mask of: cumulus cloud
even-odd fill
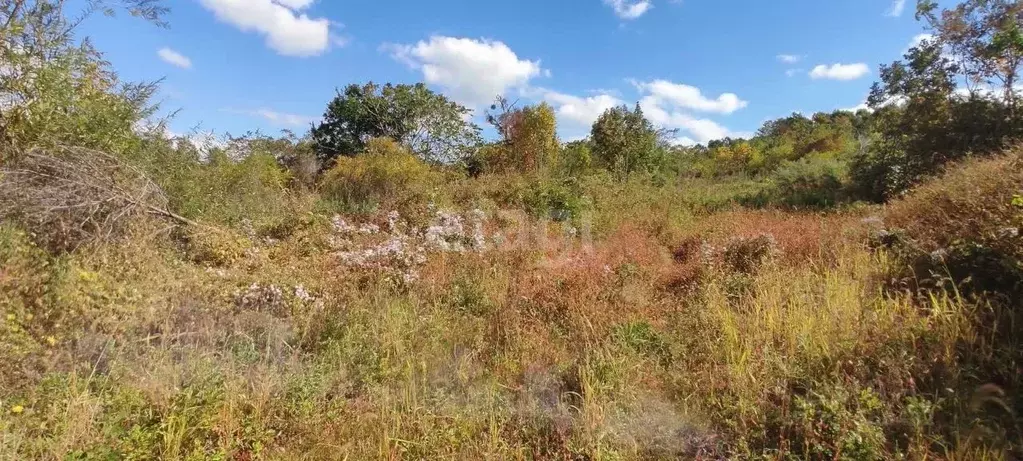
[[[724,93],[713,99],[708,98],[702,94],[701,90],[693,86],[671,82],[666,80],[656,80],[649,82],[632,82],[640,91],[648,94],[659,103],[667,103],[676,107],[698,111],[727,114],[746,107],[748,103],[733,93]]]
[[[691,135],[688,139],[703,143],[730,136],[731,132],[723,126],[709,119],[701,119],[675,109],[665,107],[664,101],[654,96],[646,96],[639,101],[646,117],[655,125],[666,128],[683,130]]]
[[[182,54],[172,49],[164,47],[158,51],[158,56],[164,61],[179,68],[188,69],[192,68],[192,63],[190,59]]]
[[[204,7],[212,12],[221,21],[232,25],[243,31],[256,33],[265,36],[267,45],[281,55],[303,57],[320,55],[331,46],[330,20],[323,18],[312,18],[301,11],[312,4],[314,0],[199,0]]]
[[[312,5],[315,0],[274,0],[274,2],[293,10],[301,10],[306,8]]]
[[[627,0],[604,0],[604,3],[611,6],[617,16],[622,19],[627,20],[637,19],[650,10],[653,6],[650,0],[645,0],[633,1]]]
[[[897,17],[901,16],[904,11],[906,4],[906,0],[894,0],[890,7],[885,13],[886,16],[891,17]]]
[[[422,72],[424,80],[429,84],[443,88],[447,94],[463,104],[473,107],[489,104],[496,96],[505,94],[512,89],[525,90],[533,77],[550,74],[541,68],[540,62],[520,58],[511,48],[499,41],[441,36],[433,36],[414,45],[385,45],[384,49],[389,50],[393,57]]]
[[[589,127],[606,110],[625,103],[609,93],[601,93],[586,97],[582,97],[546,90],[542,94],[542,98],[552,105],[561,123],[581,127]]]
[[[802,56],[789,54],[780,54],[776,56],[777,60],[784,63],[791,64],[797,63],[802,60]]]
[[[698,88],[691,86],[660,79],[649,82],[631,81],[643,96],[639,103],[648,119],[657,126],[684,131],[689,136],[683,136],[676,139],[678,143],[692,144],[696,142],[703,143],[713,140],[737,135],[713,120],[693,116],[689,111],[707,112],[721,114],[729,114],[745,107],[749,104],[733,93],[724,93],[714,98],[706,97]]]
[[[857,79],[869,74],[869,67],[864,63],[845,64],[837,63],[830,65],[819,65],[813,68],[810,74],[811,78],[816,79],[828,79],[845,81]]]

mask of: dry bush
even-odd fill
[[[191,222],[169,211],[167,198],[161,189],[140,170],[111,155],[99,151],[74,147],[57,147],[50,149],[33,149],[19,156],[18,161],[0,168],[0,217],[17,221],[33,232],[40,241],[51,249],[58,251],[72,250],[89,241],[107,240],[121,233],[131,218],[142,215],[156,215],[187,223]]]
[[[943,175],[918,187],[902,199],[891,204],[885,219],[890,231],[885,234],[903,256],[915,263],[916,277],[926,278],[933,272],[938,278],[949,277],[958,282],[970,279],[972,287],[985,291],[1015,292],[1023,288],[1023,208],[1019,198],[1023,193],[1023,146],[998,157],[969,160],[951,168]]]
[[[812,260],[832,260],[846,242],[858,240],[864,233],[860,215],[849,214],[786,213],[779,211],[763,211],[744,210],[716,214],[708,217],[695,226],[691,231],[697,238],[714,246],[725,246],[730,239],[750,239],[768,235],[775,240],[780,263],[796,265]]]

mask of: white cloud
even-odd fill
[[[712,140],[719,139],[733,135],[728,129],[709,119],[700,119],[679,111],[667,109],[662,105],[664,102],[653,96],[646,96],[640,101],[640,105],[646,117],[654,124],[665,128],[680,129],[688,132],[695,141],[705,143]]]
[[[892,17],[897,17],[901,16],[905,8],[906,4],[906,0],[894,0],[889,9],[885,12],[885,16]]]
[[[226,109],[223,111],[231,113],[251,116],[260,117],[277,126],[298,128],[307,127],[311,124],[319,121],[321,117],[316,117],[294,114],[280,112],[265,108],[260,108],[253,110],[248,110]]]
[[[905,50],[903,50],[903,54],[908,53],[910,49],[919,46],[925,42],[933,40],[935,38],[933,34],[927,33],[922,33],[915,35],[907,46]]]
[[[650,0],[645,0],[633,1],[631,0],[604,0],[604,3],[611,6],[617,16],[622,19],[627,20],[637,19],[650,10],[653,6]]]
[[[789,69],[785,71],[786,76],[791,77],[792,77],[804,71],[804,69],[800,68],[795,68],[793,69]]]
[[[792,64],[799,62],[802,58],[802,56],[789,54],[780,54],[776,56],[776,59],[783,63]]]
[[[843,108],[839,110],[842,110],[852,112],[858,112],[860,110],[871,110],[868,105],[867,101],[864,100],[859,104],[855,106],[847,108]]]
[[[164,47],[158,51],[158,56],[164,61],[179,68],[188,69],[192,68],[192,63],[189,58],[172,49]]]
[[[811,78],[816,79],[827,79],[840,80],[844,81],[858,79],[870,73],[869,68],[865,63],[843,64],[838,63],[830,65],[817,65],[810,73]]]
[[[540,62],[521,59],[507,45],[498,41],[440,36],[433,36],[427,41],[421,41],[414,45],[385,45],[384,49],[389,49],[394,57],[421,71],[426,82],[441,87],[454,99],[470,107],[488,104],[498,95],[504,95],[511,89],[525,89],[531,79],[545,73],[541,68]]]
[[[294,10],[301,10],[306,8],[312,5],[316,0],[272,0],[276,3],[291,9]]]
[[[747,106],[748,102],[743,100],[733,93],[723,93],[714,99],[710,99],[703,95],[700,89],[692,86],[663,80],[656,80],[649,82],[632,82],[642,92],[647,93],[656,100],[658,104],[665,103],[681,108],[714,113],[729,114]]]
[[[302,57],[315,56],[324,53],[331,45],[330,22],[327,18],[311,18],[300,11],[312,4],[314,0],[199,0],[203,6],[214,13],[219,20],[231,24],[243,31],[253,31],[265,36],[267,45],[281,55]]]
[[[606,110],[625,103],[609,93],[602,93],[587,97],[580,97],[552,91],[544,91],[542,98],[553,106],[560,121],[565,124],[583,127],[589,127]]]
[[[685,147],[692,146],[698,144],[696,141],[691,138],[685,136],[681,136],[669,140],[669,143],[676,146],[687,146]]]
[[[649,82],[631,82],[644,95],[639,103],[647,118],[656,125],[664,128],[677,129],[686,132],[688,136],[678,137],[679,143],[705,143],[712,140],[738,135],[712,120],[696,117],[685,111],[698,111],[722,114],[729,114],[745,107],[749,104],[733,93],[724,93],[713,99],[704,96],[698,88],[688,85],[675,83],[665,80],[656,80]]]

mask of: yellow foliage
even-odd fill
[[[327,172],[320,185],[321,192],[324,197],[345,209],[365,211],[381,207],[393,207],[402,208],[410,204],[423,202],[439,179],[439,174],[433,171],[430,166],[414,155],[405,147],[390,139],[384,138],[368,140],[366,152],[356,157],[343,157],[338,159],[334,167]]]

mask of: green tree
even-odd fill
[[[592,150],[590,140],[581,140],[567,143],[559,156],[559,170],[561,174],[569,176],[578,176],[586,173],[590,170],[592,163]]]
[[[961,38],[939,35],[937,39],[923,42],[906,53],[903,60],[881,66],[880,81],[874,84],[868,102],[875,111],[873,123],[876,134],[868,152],[856,158],[850,171],[858,196],[875,201],[884,201],[904,191],[924,178],[938,172],[943,165],[971,154],[986,154],[998,151],[1006,142],[1021,137],[1021,121],[1013,109],[1014,92],[977,91],[975,85],[985,86],[990,83],[976,67],[984,65],[977,59],[1010,62],[987,54],[989,47],[976,48],[964,45]],[[925,16],[934,12],[923,1],[920,9]],[[956,17],[956,13],[947,11],[940,16],[945,19]],[[937,28],[951,27],[939,21]]]
[[[457,161],[469,155],[479,144],[479,128],[466,120],[470,110],[428,89],[424,84],[408,85],[378,85],[371,82],[364,85],[349,85],[328,104],[323,121],[312,129],[312,136],[323,168],[328,168],[338,156],[353,156],[363,152],[369,138],[386,137],[405,145],[424,160],[447,163]]]
[[[112,14],[118,9],[127,10],[130,14],[164,26],[162,19],[167,10],[159,0],[92,0],[71,19],[66,10],[68,2],[61,0],[0,0],[0,107],[0,138],[16,152],[38,145],[69,144],[123,154],[137,146],[136,125],[157,110],[147,103],[157,87],[154,83],[124,84],[119,80],[88,40],[76,40],[75,31],[86,18],[97,12]]]
[[[1019,98],[1018,85],[1020,67],[1023,62],[1023,32],[1020,28],[1020,22],[1023,17],[1023,4],[1017,0],[966,0],[953,8],[939,12],[935,0],[919,0],[917,18],[925,21],[934,33],[936,42],[942,46],[945,53],[956,61],[969,91],[998,94],[1005,103],[1010,117],[1014,117]]]
[[[659,133],[645,117],[638,103],[633,111],[624,106],[615,107],[605,111],[592,126],[591,133],[594,159],[598,163],[621,177],[654,167],[660,156]]]

